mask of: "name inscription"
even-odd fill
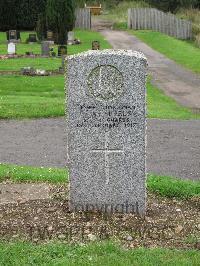
[[[125,127],[126,128],[132,128],[139,123],[136,120],[136,106],[134,105],[122,105],[116,106],[106,105],[101,107],[97,107],[94,105],[87,105],[83,104],[78,106],[79,114],[79,119],[81,121],[77,123],[77,127],[81,128],[84,127],[106,128],[117,128],[121,126]]]

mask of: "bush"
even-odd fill
[[[115,22],[113,25],[113,29],[122,30],[126,30],[128,27],[127,22]]]
[[[181,8],[191,8],[196,7],[197,3],[198,0],[158,0],[146,0],[146,2],[147,2],[153,6],[166,12],[170,12],[175,13]]]
[[[56,43],[61,44],[66,44],[67,40],[67,32],[73,29],[74,24],[75,20],[75,10],[74,1],[72,0],[47,0],[46,12],[47,24],[47,29],[53,31],[55,38]]]
[[[109,10],[109,12],[108,17],[115,22],[119,23],[124,22],[128,23],[127,22],[128,16],[128,8],[145,7],[149,7],[149,5],[143,1],[127,1],[129,2],[123,1],[125,2],[122,2],[117,5],[113,6],[113,8]],[[125,25],[124,23],[123,28]]]
[[[200,34],[200,10],[196,9],[180,9],[178,13],[177,14],[178,17],[189,20],[192,22],[192,28],[194,39],[197,37],[195,36]]]
[[[43,40],[47,38],[47,32],[46,17],[45,12],[41,13],[38,17],[37,25],[36,26],[36,30],[37,36],[39,41]]]
[[[196,24],[193,24],[192,27],[193,36],[195,36],[199,34],[200,34],[200,25]]]

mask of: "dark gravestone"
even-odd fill
[[[7,41],[10,42],[19,42],[21,38],[20,36],[20,32],[15,30],[10,30],[6,32],[7,37]]]
[[[47,31],[47,40],[49,41],[53,41],[54,39],[54,35],[52,31]]]
[[[58,47],[58,56],[62,56],[67,55],[67,46],[65,45],[61,45],[59,46]]]
[[[12,41],[17,40],[17,31],[15,30],[10,30],[9,33],[9,41]]]
[[[93,41],[92,44],[92,50],[100,50],[100,42],[98,41]]]
[[[21,74],[24,75],[31,75],[31,76],[35,74],[35,69],[32,67],[25,67],[21,69]]]
[[[17,39],[18,41],[21,40],[20,31],[17,31]]]
[[[29,34],[29,42],[37,42],[37,39],[36,34]]]

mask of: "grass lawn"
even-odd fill
[[[180,105],[174,100],[170,97],[165,95],[162,91],[152,85],[149,80],[147,84],[147,109],[148,117],[150,118],[171,119],[200,119],[200,114],[196,114],[192,113],[192,111]]]
[[[149,46],[158,51],[179,64],[197,73],[200,73],[200,49],[196,47],[194,43],[188,41],[184,41],[176,39],[167,35],[161,34],[163,33],[158,32],[143,30],[137,31],[129,30],[130,33],[133,34],[140,39],[149,45]]]
[[[55,58],[21,58],[19,59],[0,60],[0,71],[16,70],[20,70],[23,67],[30,66],[49,70],[54,69],[58,69],[61,64],[61,59]],[[100,41],[101,49],[107,49],[111,48],[110,44],[106,41],[100,33],[95,32],[87,30],[75,30],[75,38],[80,39],[82,44],[78,45],[74,45],[68,46],[68,55],[79,53],[91,49],[91,44],[94,39]],[[35,44],[29,44],[21,43],[17,45],[17,54],[24,54],[28,51],[37,54],[41,54],[41,45],[37,43]],[[5,43],[6,33],[0,32],[0,54],[7,54],[7,43]],[[22,32],[21,34],[23,43],[28,36],[28,32]],[[53,46],[55,52],[57,53],[57,44]]]
[[[60,116],[64,115],[64,76],[37,77],[18,76],[0,76],[0,118],[16,118],[47,117]]]
[[[119,246],[110,242],[94,243],[86,245],[68,245],[64,243],[52,243],[36,245],[29,243],[15,242],[17,243],[0,243],[0,265],[8,266],[14,266],[18,265],[22,266],[33,265],[61,265],[65,266],[80,265],[96,265],[94,266],[103,265],[122,265],[145,266],[164,265],[168,266],[173,265],[178,265],[182,266],[191,265],[199,265],[200,257],[200,253],[196,250],[183,251],[163,249],[147,249],[143,248],[130,250],[126,250]]]
[[[59,69],[60,66],[61,68],[61,59],[59,58],[17,58],[16,59],[0,60],[0,71],[20,71],[21,68],[26,67],[33,67],[37,69],[54,70]],[[0,75],[0,79],[1,81],[1,77]]]
[[[64,183],[68,182],[68,170],[63,168],[45,168],[41,167],[37,168],[36,167],[20,166],[4,164],[0,164],[0,182],[3,182],[5,180],[10,180],[14,182],[42,182],[55,183],[53,184],[60,183]],[[147,187],[149,191],[159,194],[159,195],[171,198],[175,197],[182,199],[190,198],[194,196],[200,196],[200,181],[185,180],[172,177],[151,175],[148,175],[147,182]]]
[[[32,118],[49,117],[64,116],[64,77],[62,76],[39,77],[17,76],[0,76],[0,118]],[[200,114],[194,114],[188,109],[180,106],[173,100],[154,87],[148,82],[147,86],[148,98],[147,96],[148,110],[148,117],[152,118],[175,119],[196,119],[200,118]]]

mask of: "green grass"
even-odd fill
[[[41,167],[37,168],[36,167],[20,166],[4,164],[0,164],[0,182],[6,180],[10,180],[14,182],[37,182],[60,183],[66,183],[69,179],[68,174],[68,170],[61,168],[62,169],[56,168],[45,168]],[[151,175],[148,175],[147,182],[147,187],[149,191],[153,192],[166,197],[171,198],[175,197],[181,199],[186,199],[190,198],[194,196],[200,196],[200,181],[185,180],[172,177]]]
[[[35,54],[40,54],[41,52],[41,45],[39,43],[29,44],[22,43],[18,43],[17,45],[16,43],[16,50],[17,54],[25,54],[25,52],[33,52]],[[3,55],[7,54],[7,42],[6,44],[4,43],[0,43],[0,54]]]
[[[149,81],[147,85],[147,104],[148,108],[147,109],[148,117],[150,118],[171,119],[180,119],[184,120],[185,119],[200,119],[200,114],[194,114],[191,110],[180,105],[174,100],[170,97],[166,96],[163,92],[154,86]]]
[[[68,182],[68,170],[63,168],[48,168],[40,167],[22,166],[3,164],[0,163],[0,182],[2,182],[5,180],[10,180],[14,182],[38,182],[59,183],[64,183]]]
[[[137,31],[129,30],[130,33],[133,34],[140,39],[149,45],[149,46],[158,51],[179,64],[197,73],[200,73],[200,49],[196,47],[194,43],[192,42],[179,40],[161,33],[157,32],[143,30]]]
[[[12,70],[16,71],[21,69],[23,67],[31,66],[36,68],[40,68],[48,70],[58,69],[61,65],[61,59],[55,58],[22,58],[18,59],[0,60],[0,71],[7,71]],[[91,44],[93,40],[99,41],[101,45],[101,49],[107,49],[111,48],[110,44],[108,43],[100,33],[92,31],[86,30],[80,30],[76,29],[75,32],[75,38],[80,39],[82,44],[78,45],[72,45],[68,46],[68,55],[79,53],[91,49]],[[21,43],[17,45],[17,54],[24,54],[28,51],[37,54],[41,54],[41,45],[37,43],[35,44],[29,44]],[[6,34],[0,31],[0,54],[7,54],[7,45],[5,42]],[[28,32],[22,32],[21,37],[22,35],[22,41],[25,41],[26,37],[28,37]],[[53,46],[55,52],[57,53],[57,44]]]
[[[32,31],[24,31],[26,32],[21,32],[21,42],[24,43],[25,43],[25,42],[28,37],[30,33],[36,33]],[[0,43],[4,43],[7,44],[7,39],[6,32],[0,32]]]
[[[38,77],[20,76],[0,76],[0,118],[27,118],[50,117],[60,116],[64,115],[64,77],[62,76]]]
[[[19,58],[15,58],[17,59],[0,60],[0,71],[19,71],[24,67],[32,67],[37,69],[54,70],[58,70],[62,63],[60,58]],[[0,75],[0,79],[1,81],[1,77]]]
[[[64,116],[64,80],[63,76],[38,77],[16,76],[6,75],[4,76],[0,76],[0,118],[32,118],[47,117]],[[22,58],[18,59],[0,60],[0,71],[17,71],[24,67],[30,66],[41,69],[52,70],[58,69],[61,65],[61,59],[57,58]],[[74,54],[91,49],[91,43],[94,39],[100,41],[102,49],[111,48],[107,41],[103,38],[101,34],[91,31],[75,30],[75,37],[81,40],[82,44],[80,45],[68,46],[68,54]],[[35,44],[31,45],[27,44],[18,44],[18,52],[23,53],[30,48],[35,52],[39,52],[39,44]],[[23,42],[28,36],[28,32],[21,33]],[[0,41],[2,42],[5,37],[5,33],[0,32]],[[5,51],[1,47],[6,47],[6,43],[0,44],[0,50],[3,54]]]
[[[76,54],[84,51],[89,50],[92,48],[92,41],[99,41],[101,49],[108,49],[112,48],[111,46],[103,36],[98,32],[90,31],[76,30],[75,32],[75,36],[76,38],[81,40],[81,45],[74,45],[68,46],[68,50],[69,54]]]
[[[186,199],[197,196],[200,197],[200,181],[195,181],[180,179],[172,177],[166,176],[162,176],[148,175],[147,186],[149,191],[153,192],[165,197],[171,198],[175,197],[176,198],[182,199]]]
[[[182,266],[191,265],[195,266],[199,265],[200,257],[200,253],[196,250],[180,251],[182,250],[156,249],[148,249],[142,248],[131,250],[126,250],[116,244],[111,242],[91,243],[83,246],[79,245],[70,245],[62,243],[52,243],[36,245],[29,243],[18,242],[14,243],[6,243],[2,242],[0,245],[0,265],[9,266],[14,266],[21,265],[19,266],[38,265],[60,265],[67,266],[80,265],[86,266],[92,265],[99,266],[97,265],[131,266],[129,265],[138,266],[151,266],[160,265],[173,266],[177,265]]]
[[[17,76],[5,76],[0,76],[0,118],[32,118],[49,117],[64,116],[64,77],[62,76],[39,77]],[[180,106],[172,99],[161,92],[161,91],[154,87],[148,81],[147,89],[148,117],[152,118],[171,119],[196,119],[200,118],[200,114],[194,114],[188,109]]]

